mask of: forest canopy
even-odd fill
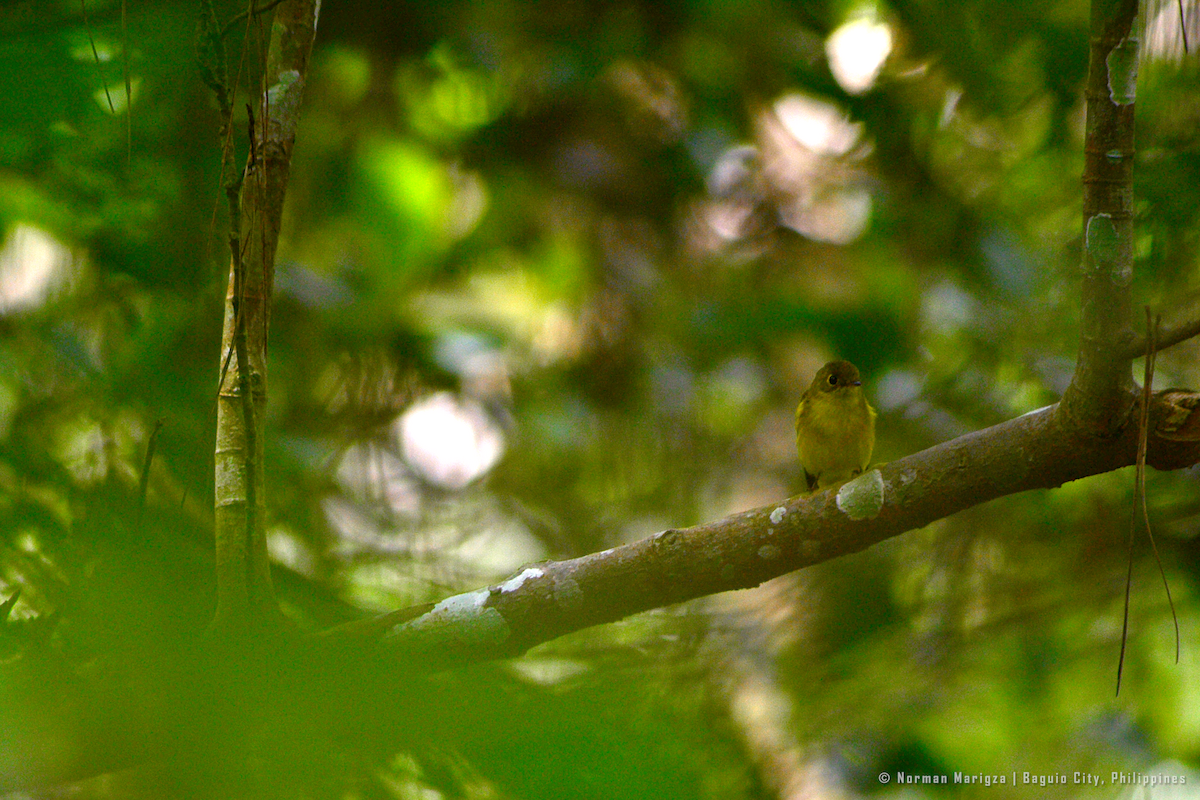
[[[519,588],[532,571],[792,499],[806,490],[793,433],[795,405],[817,369],[834,358],[854,361],[878,418],[873,465],[887,464],[1052,406],[1073,386],[1094,310],[1080,290],[1108,241],[1086,225],[1090,3],[565,2],[323,3],[305,74],[262,329],[261,534],[287,639],[262,648],[254,680],[207,667],[234,659],[212,636],[221,549],[214,551],[218,386],[243,363],[221,336],[230,281],[231,180],[277,156],[250,136],[276,121],[260,112],[277,3],[18,0],[0,14],[0,481],[0,788],[41,796],[516,797],[1062,796],[1054,776],[1123,797],[1153,777],[1200,785],[1199,498],[1195,467],[1146,472],[1147,540],[1131,467],[1002,497],[744,591],[717,593],[592,626],[559,625],[523,656],[426,674],[349,649],[341,662],[296,653],[331,630],[373,631],[372,622],[492,586]],[[1193,3],[1145,2],[1124,52],[1136,81],[1136,150],[1107,154],[1130,172],[1126,285],[1130,336],[1146,335],[1145,306],[1171,326],[1196,315],[1200,245],[1200,17]],[[1200,387],[1197,343],[1187,339],[1156,354],[1153,389]],[[42,786],[23,749],[81,763]],[[1135,398],[1145,359],[1123,359],[1122,389]],[[897,774],[949,777],[952,786],[896,785]],[[245,681],[213,706],[208,681]],[[1132,577],[1127,645],[1122,645],[1126,576]],[[164,735],[144,734],[161,715],[174,720]],[[1134,86],[1110,102],[1133,113]]]

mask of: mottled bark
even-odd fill
[[[300,105],[319,9],[316,0],[290,0],[279,5],[275,11],[264,89],[254,109],[253,141],[241,184],[239,234],[230,238],[233,243],[221,349],[223,363],[228,362],[219,391],[215,456],[215,491],[217,606],[214,628],[250,628],[277,615],[271,584],[263,520],[265,501],[262,460],[263,438],[257,430],[267,398],[266,352],[276,251]]]
[[[1131,370],[1127,350],[1134,338],[1131,315],[1133,204],[1134,121],[1138,51],[1136,31],[1138,0],[1093,0],[1090,24],[1089,69],[1086,90],[1085,168],[1083,178],[1083,241],[1080,344],[1075,375],[1060,407],[1069,422],[1100,436],[1111,436],[1130,422],[1133,400]]]

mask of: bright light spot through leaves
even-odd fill
[[[0,314],[7,314],[33,308],[43,304],[52,290],[66,278],[71,261],[71,254],[66,247],[38,228],[23,224],[14,229],[0,251]]]
[[[830,35],[826,42],[826,52],[830,69],[838,83],[850,94],[859,94],[865,92],[873,86],[892,48],[893,43],[891,29],[887,24],[864,18],[859,18],[841,26]]]
[[[460,489],[487,472],[498,460],[503,451],[504,439],[499,427],[478,404],[462,401],[449,393],[438,393],[416,404],[403,414],[398,422],[404,457],[411,467],[429,481],[448,489]]]

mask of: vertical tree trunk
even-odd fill
[[[1091,434],[1110,438],[1127,421],[1131,406],[1131,372],[1129,362],[1121,353],[1133,339],[1130,302],[1132,275],[1134,120],[1137,69],[1139,53],[1137,30],[1138,0],[1093,0],[1091,7],[1089,65],[1086,93],[1086,126],[1083,213],[1084,231],[1083,280],[1081,292],[1081,337],[1076,373],[1061,407],[1074,423]]]
[[[219,390],[215,458],[215,492],[217,607],[214,622],[215,628],[246,627],[275,615],[276,609],[271,586],[264,528],[263,439],[258,430],[267,395],[266,353],[276,248],[302,94],[320,6],[319,0],[286,0],[275,11],[264,88],[254,110],[253,142],[241,185],[240,212],[236,236],[230,236],[233,249],[221,347],[222,363],[228,361]]]

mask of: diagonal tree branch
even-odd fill
[[[788,572],[846,555],[983,502],[1025,490],[1054,488],[1066,482],[1135,464],[1138,446],[1136,426],[1126,426],[1113,437],[1092,436],[1068,425],[1056,405],[931,448],[869,472],[834,492],[802,496],[691,528],[665,531],[635,543],[570,560],[532,565],[503,584],[451,597],[431,609],[404,610],[380,617],[371,624],[357,623],[330,631],[327,639],[377,639],[382,647],[412,669],[445,669],[478,661],[510,657],[563,634],[639,612],[722,591],[752,587]],[[1179,468],[1200,461],[1200,443],[1168,439],[1153,427],[1147,462],[1161,469]],[[1200,395],[1188,399],[1156,397],[1150,419],[1175,429],[1186,424]]]

